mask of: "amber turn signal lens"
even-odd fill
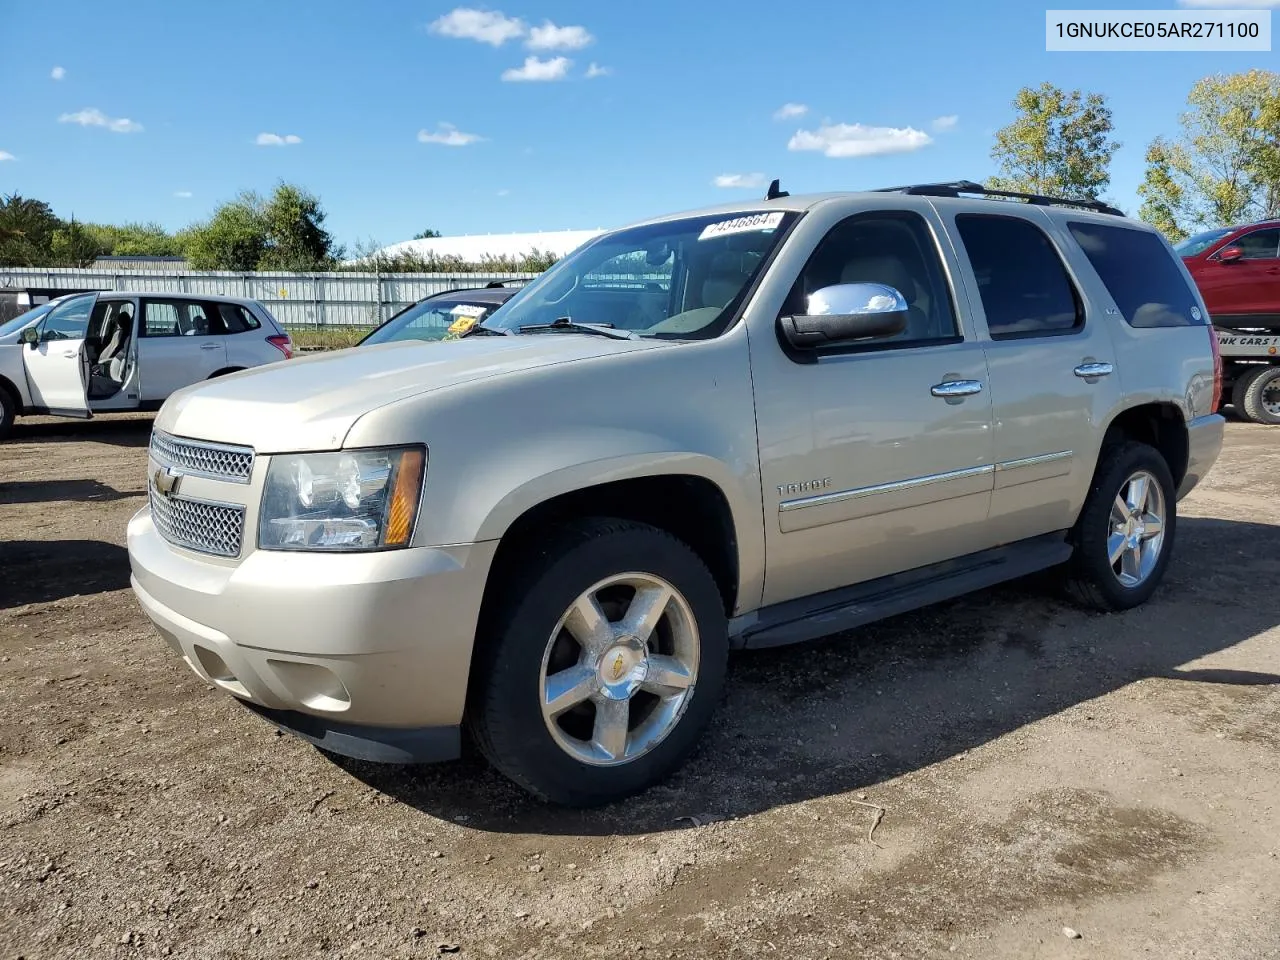
[[[422,450],[407,450],[401,456],[397,469],[390,501],[384,544],[388,546],[407,546],[413,529],[416,510],[419,502],[423,476],[424,456]]]

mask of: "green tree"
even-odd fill
[[[222,204],[215,212],[208,222],[190,227],[183,235],[183,244],[188,261],[195,270],[255,271],[267,247],[266,227],[262,212],[262,200],[256,193],[245,191],[233,201]]]
[[[1175,241],[1197,228],[1228,225],[1280,216],[1280,74],[1256,68],[1242,73],[1207,76],[1194,84],[1187,99],[1188,109],[1180,118],[1181,134],[1175,141],[1157,137],[1148,148],[1146,177],[1138,192],[1142,200],[1140,215]]]
[[[37,266],[49,264],[52,256],[51,244],[55,232],[64,226],[46,202],[22,197],[16,193],[0,197],[0,266]]]
[[[274,270],[304,271],[329,269],[341,252],[323,226],[326,215],[315,196],[293,185],[280,183],[269,199],[251,191],[243,192],[234,200],[220,206],[207,223],[194,225],[175,238],[194,268],[237,271]]]
[[[181,245],[177,238],[158,224],[126,223],[122,225],[85,224],[83,228],[92,235],[103,248],[104,255],[127,256],[171,256],[181,254]]]
[[[1109,164],[1120,144],[1112,139],[1112,114],[1103,95],[1075,90],[1068,93],[1047,82],[1036,88],[1026,87],[1019,91],[1013,102],[1017,115],[1015,120],[997,132],[991,155],[1000,172],[988,182],[993,188],[1078,199],[1097,199],[1110,183]]]
[[[50,243],[51,263],[55,265],[77,267],[89,266],[95,258],[108,252],[98,236],[84,225],[77,222],[74,217],[53,232]]]
[[[323,228],[326,215],[317,197],[295,186],[282,183],[277,186],[270,199],[260,209],[266,232],[266,248],[259,262],[259,269],[307,271],[330,269],[339,253],[330,233]]]
[[[427,239],[438,238],[442,236],[440,232],[432,228],[428,228],[414,235],[412,239]]]

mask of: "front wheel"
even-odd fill
[[[1144,443],[1126,442],[1104,451],[1090,492],[1073,533],[1075,551],[1069,566],[1067,585],[1070,596],[1085,605],[1104,611],[1121,611],[1140,605],[1150,597],[1163,577],[1171,555],[1176,527],[1176,493],[1170,468],[1158,450]]]
[[[5,439],[11,431],[17,414],[17,405],[4,385],[0,385],[0,440]]]
[[[698,555],[683,542],[652,526],[616,520],[589,520],[567,527],[508,567],[510,583],[495,582],[480,636],[468,722],[478,746],[498,770],[536,796],[570,806],[590,806],[622,799],[664,779],[687,758],[708,723],[723,686],[728,650],[726,614],[717,584]]]

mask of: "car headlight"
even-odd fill
[[[426,452],[420,447],[348,451],[329,453],[274,456],[270,462],[259,517],[259,547],[263,549],[313,551],[364,551],[405,547],[411,541],[421,496]]]

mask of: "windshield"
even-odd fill
[[[441,340],[451,331],[456,334],[463,332],[496,310],[499,304],[474,302],[463,298],[442,298],[429,299],[414,305],[391,318],[361,341],[361,345],[416,340]]]
[[[0,325],[0,338],[16,332],[48,313],[56,303],[49,302],[35,307]]]
[[[484,327],[516,331],[566,318],[578,324],[604,324],[642,336],[671,339],[715,338],[726,329],[769,256],[798,214],[779,211],[763,211],[685,218],[626,229],[601,236],[567,257],[519,292],[485,321]]]
[[[1190,236],[1174,246],[1174,250],[1182,257],[1189,257],[1197,255],[1210,247],[1218,241],[1232,232],[1232,228],[1222,228],[1208,231]]]

